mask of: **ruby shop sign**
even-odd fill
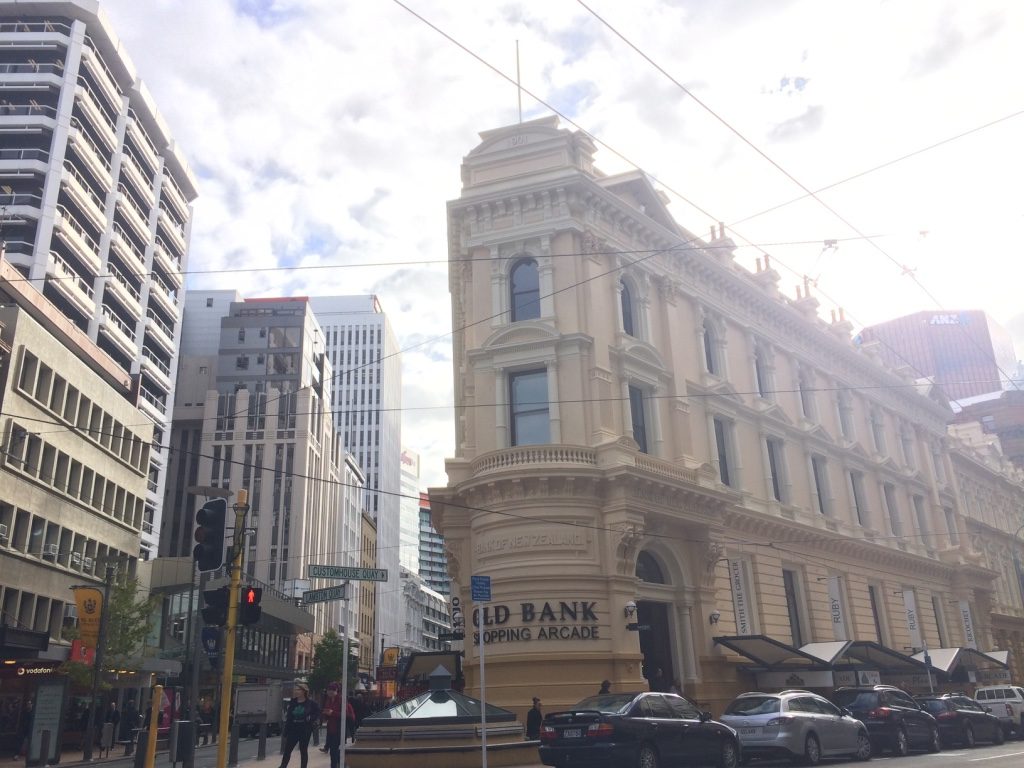
[[[509,642],[579,640],[600,640],[598,619],[596,611],[596,601],[573,601],[522,602],[515,606],[500,604],[473,609],[472,622],[475,628],[473,643],[479,643],[481,627],[483,632],[483,641],[488,644]]]

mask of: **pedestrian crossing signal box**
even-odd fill
[[[261,604],[263,589],[259,587],[248,586],[242,588],[238,608],[238,625],[249,625],[257,623],[260,619],[262,614]]]

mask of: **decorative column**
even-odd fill
[[[552,444],[558,444],[562,442],[560,424],[559,391],[557,377],[557,361],[554,357],[546,361],[547,371],[548,405],[549,409],[550,433],[549,437]]]
[[[509,408],[509,402],[505,369],[500,367],[495,367],[495,430],[496,434],[495,447],[500,449],[511,446],[507,420]]]

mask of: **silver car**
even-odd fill
[[[849,755],[858,760],[870,760],[872,753],[870,737],[864,724],[821,696],[804,690],[786,690],[779,693],[750,692],[740,695],[729,704],[719,720],[738,731],[743,757],[784,758],[810,765],[816,765],[822,757]]]

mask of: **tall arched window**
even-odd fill
[[[622,327],[624,332],[631,336],[635,336],[634,310],[631,292],[629,287],[625,280],[620,280],[620,296],[622,319]]]
[[[719,353],[717,347],[717,336],[709,321],[706,318],[703,324],[703,344],[706,369],[708,373],[717,376],[721,374],[721,367],[719,363]]]
[[[512,268],[510,275],[511,322],[540,318],[539,279],[537,261],[528,258],[519,260]]]
[[[637,559],[635,574],[637,578],[646,583],[663,584],[668,583],[660,565],[653,555],[645,550],[640,552]]]

